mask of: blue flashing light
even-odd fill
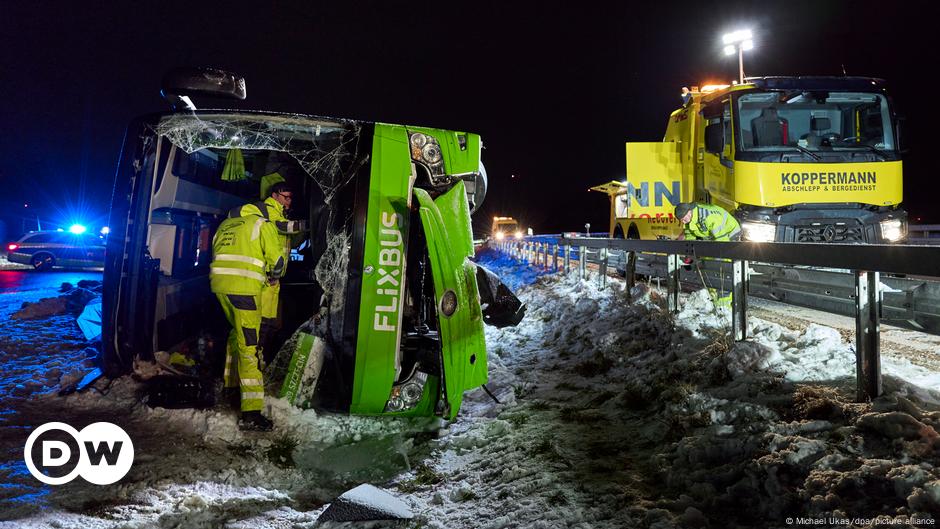
[[[74,224],[69,227],[69,232],[75,234],[81,234],[85,233],[88,229],[84,226],[79,224]]]

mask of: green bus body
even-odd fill
[[[334,347],[325,359],[314,404],[327,409],[358,414],[456,417],[464,394],[487,381],[487,362],[477,270],[472,259],[471,203],[481,201],[481,140],[479,135],[438,129],[293,116],[247,114],[237,111],[216,111],[185,126],[202,127],[200,120],[213,124],[206,131],[224,130],[234,138],[246,121],[252,129],[269,127],[268,134],[289,146],[291,131],[303,130],[302,140],[316,142],[330,134],[355,136],[357,142],[337,142],[336,160],[351,177],[326,198],[317,186],[296,178],[294,183],[311,205],[308,211],[321,211],[327,225],[323,233],[343,232],[349,234],[347,280],[332,323],[336,331],[320,336]],[[116,179],[111,218],[112,233],[106,258],[104,347],[107,372],[113,375],[129,371],[135,360],[151,360],[156,351],[228,329],[211,327],[216,309],[207,294],[207,267],[184,260],[171,268],[161,244],[177,250],[200,243],[184,236],[192,213],[202,241],[226,215],[222,203],[234,200],[232,193],[210,201],[212,182],[203,180],[198,188],[177,172],[181,157],[205,157],[185,163],[222,163],[234,145],[212,142],[213,134],[202,134],[199,145],[183,145],[165,123],[186,118],[161,115],[139,119],[129,131]],[[310,262],[291,263],[287,273],[306,274],[294,284],[289,277],[282,281],[282,305],[300,323],[325,310],[318,297],[326,285],[311,284],[316,262],[317,232],[310,233]],[[268,170],[274,157],[286,158],[276,147],[241,146],[247,163]],[[181,180],[168,207],[156,208],[154,202],[173,177]],[[180,206],[197,200],[180,194],[192,192],[210,205]],[[182,289],[185,296],[176,304],[165,301]],[[153,233],[164,233],[168,244],[156,239]],[[245,194],[244,202],[258,200]]]

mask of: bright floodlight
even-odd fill
[[[750,40],[753,38],[751,30],[747,29],[744,29],[725,34],[722,39],[724,44],[735,44]]]
[[[733,55],[737,52],[739,61],[739,82],[743,84],[744,80],[743,57],[743,51],[753,49],[754,45],[753,39],[753,35],[750,29],[743,29],[728,33],[723,35],[722,40],[724,45],[724,53],[729,56]]]
[[[73,233],[74,234],[81,234],[85,233],[87,229],[85,226],[78,224],[74,224],[69,227],[69,232]]]
[[[110,230],[109,227],[105,226],[106,227],[101,228],[100,232],[102,235],[106,235],[109,234]]]

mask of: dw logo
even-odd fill
[[[50,485],[61,485],[69,482],[79,475],[89,482],[98,485],[108,485],[116,482],[126,475],[133,463],[134,451],[131,439],[121,427],[107,422],[99,422],[91,424],[79,431],[67,424],[59,422],[50,422],[40,426],[29,435],[24,450],[24,460],[29,471],[37,480]],[[33,448],[40,436],[48,432],[47,439],[42,440],[39,444],[41,451],[41,464],[38,468],[33,459]],[[71,464],[76,465],[71,471],[63,472]]]

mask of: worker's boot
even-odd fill
[[[260,411],[247,411],[241,413],[241,416],[238,422],[239,429],[243,431],[271,431],[273,428],[273,422],[269,419],[263,416]]]

